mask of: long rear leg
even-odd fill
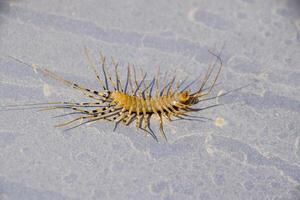
[[[89,64],[92,68],[93,71],[96,76],[96,78],[101,86],[103,86],[103,89],[105,90],[108,88],[105,88],[104,83],[100,78],[99,74],[97,70],[97,68],[95,64],[90,57],[90,54],[87,48],[85,47],[84,49],[85,55]]]
[[[20,63],[37,70],[41,72],[44,76],[49,77],[62,83],[65,85],[78,90],[82,92],[82,93],[90,98],[92,98],[98,100],[105,100],[107,97],[108,96],[104,93],[89,89],[79,85],[70,81],[66,80],[60,76],[46,69],[33,65],[31,65],[19,59],[12,56],[8,56],[12,59]]]
[[[21,110],[29,110],[34,109],[47,110],[62,109],[71,107],[84,108],[103,107],[108,106],[100,102],[84,102],[80,103],[66,102],[48,102],[46,103],[35,103],[10,105],[4,106],[0,106],[0,111],[4,111]]]
[[[57,127],[60,127],[65,126],[80,120],[83,119],[90,119],[77,125],[70,128],[66,129],[66,131],[76,128],[84,124],[96,121],[103,119],[105,119],[115,115],[118,115],[120,109],[116,109],[114,112],[106,113],[96,113],[92,116],[85,116],[79,117],[70,121],[68,121],[64,123],[57,125]]]

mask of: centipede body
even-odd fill
[[[84,50],[89,64],[103,90],[100,91],[92,90],[71,81],[67,80],[45,68],[34,66],[36,70],[46,76],[56,80],[67,86],[72,88],[80,92],[87,97],[93,100],[92,102],[56,102],[18,105],[4,107],[8,110],[19,108],[34,108],[42,110],[49,110],[60,109],[72,111],[55,117],[76,116],[72,120],[56,125],[56,127],[67,127],[66,131],[75,128],[87,123],[103,120],[111,121],[115,122],[114,131],[120,123],[127,126],[135,121],[135,126],[139,129],[143,130],[146,134],[150,134],[157,141],[157,137],[150,125],[151,119],[155,116],[159,123],[159,130],[163,138],[167,139],[164,129],[164,120],[172,121],[175,118],[181,120],[196,120],[207,119],[204,117],[199,117],[189,114],[201,111],[205,109],[217,106],[218,104],[212,105],[208,107],[198,108],[193,107],[198,103],[216,98],[217,96],[209,96],[217,81],[223,65],[219,55],[211,53],[218,59],[209,66],[206,72],[201,79],[197,79],[185,85],[186,79],[182,81],[176,81],[176,76],[165,82],[162,88],[159,90],[159,76],[157,75],[152,78],[150,83],[146,84],[147,73],[142,73],[142,80],[137,80],[135,68],[128,64],[126,79],[125,83],[121,81],[118,71],[118,64],[112,59],[115,77],[112,77],[107,69],[107,63],[106,58],[100,53],[100,63],[101,75],[98,71],[98,67],[92,60],[87,49]],[[34,67],[17,58],[10,56],[10,58],[29,67]],[[199,81],[197,90],[191,93],[190,86],[197,83]]]

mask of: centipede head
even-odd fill
[[[185,104],[188,105],[193,105],[199,103],[201,98],[210,94],[214,87],[217,81],[220,74],[221,70],[223,66],[223,63],[219,55],[216,54],[210,51],[209,52],[216,57],[220,64],[218,68],[216,69],[216,67],[216,62],[208,67],[207,71],[202,81],[201,80],[200,88],[193,93],[192,94],[186,93],[188,94],[182,94],[184,100],[185,99],[186,99]],[[216,75],[214,76],[212,75],[215,70],[215,68],[216,70]],[[210,82],[210,86],[206,87],[204,86],[207,86],[208,82]],[[184,97],[187,95],[189,97]]]
[[[196,93],[190,94],[188,103],[190,104],[188,105],[193,105],[198,103],[203,96],[207,95],[207,93],[201,91]]]
[[[200,101],[201,97],[207,95],[207,93],[200,91],[202,92],[191,93],[191,91],[187,90],[177,93],[177,101],[181,103],[182,104],[187,105],[191,105],[189,106],[196,104]]]
[[[190,91],[186,90],[184,91],[183,91],[177,94],[177,101],[181,103],[181,104],[188,105],[192,105],[198,103],[196,102],[198,98],[196,98],[192,95]]]
[[[190,97],[189,95],[189,91],[184,91],[180,93],[179,92],[178,99],[181,103],[184,103],[188,101]]]

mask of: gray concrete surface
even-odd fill
[[[225,124],[217,126],[215,122],[178,122],[166,123],[165,127],[169,140],[168,144],[161,139],[158,143],[131,127],[121,127],[113,132],[113,124],[101,122],[81,127],[68,132],[52,127],[61,121],[52,117],[62,112],[36,112],[31,110],[0,112],[0,200],[31,199],[211,199],[253,199],[300,200],[300,87],[300,2],[296,0],[176,0],[172,1],[120,0],[53,0],[49,1],[37,0],[10,1],[0,0],[0,105],[4,105],[28,102],[43,102],[63,100],[82,100],[78,93],[44,77],[10,59],[5,55],[11,55],[54,71],[71,80],[88,85],[92,88],[99,88],[84,56],[83,47],[88,47],[96,59],[99,48],[108,57],[113,56],[121,62],[120,70],[124,72],[126,63],[130,62],[150,73],[154,72],[159,66],[165,70],[176,70],[181,79],[187,74],[191,80],[204,70],[213,58],[208,54],[207,49],[219,49],[225,43],[222,55],[225,66],[214,93],[233,89],[254,81],[251,86],[218,100],[225,105],[199,113],[212,119],[223,118]]]

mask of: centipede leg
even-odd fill
[[[84,113],[81,112],[72,112],[64,114],[54,116],[54,117],[51,118],[55,118],[64,117],[67,116],[79,114],[77,115],[82,114]]]
[[[143,119],[144,123],[144,128],[141,129],[145,131],[145,132],[150,134],[153,138],[153,140],[154,138],[157,142],[158,140],[154,132],[153,131],[150,126],[150,119],[151,115],[150,114],[146,114],[146,116],[145,114]]]
[[[148,120],[147,127],[149,131],[151,136],[158,142],[158,139],[155,134],[151,127],[151,120],[150,122],[151,115],[149,115]]]
[[[110,113],[99,115],[101,116],[97,115],[86,117],[84,118],[90,118],[90,119],[77,125],[70,128],[64,130],[64,131],[68,131],[72,129],[76,128],[85,124],[96,121],[103,119],[106,119],[110,117],[118,114],[118,112],[113,112],[115,113]],[[80,120],[79,118],[78,120]]]
[[[105,66],[106,59],[102,54],[100,51],[101,64],[102,70],[104,76],[105,82],[105,90],[109,90],[108,79],[107,78]]]
[[[121,117],[121,119],[116,121],[115,124],[114,129],[113,127],[113,132],[115,132],[118,126],[122,119]]]
[[[88,118],[92,118],[95,116],[81,116],[83,117],[79,117],[69,121],[56,125],[55,126],[55,127],[59,127],[66,126],[79,120],[83,120]]]
[[[136,113],[134,113],[126,117],[127,119],[125,123],[126,126],[130,125],[134,120],[136,116]]]
[[[104,86],[104,84],[102,80],[101,80],[97,70],[96,68],[97,68],[95,64],[90,57],[90,54],[87,48],[85,47],[84,49],[85,55],[89,64],[92,68],[94,73],[96,76],[96,78],[101,86],[103,86],[104,90],[106,89]]]
[[[156,80],[155,76],[153,79],[153,83],[151,85],[149,93],[149,97],[153,96],[152,95],[153,88],[156,81]]]
[[[155,80],[155,78],[153,78],[153,79],[148,86],[146,86],[144,90],[142,92],[142,96],[145,100],[148,96],[149,98],[151,94],[151,91],[153,87]],[[150,92],[149,93],[148,89],[151,88]]]
[[[115,125],[113,130],[114,132],[117,128],[120,122],[124,120],[125,117],[126,119],[125,111],[127,111],[123,108],[120,114],[119,118],[116,119],[115,122],[116,120]]]
[[[133,76],[136,87],[137,88],[138,87],[138,83],[136,73],[135,67],[136,66],[132,65],[133,72]]]
[[[118,91],[122,91],[123,92],[122,82],[121,82],[118,71],[118,63],[115,62],[113,58],[112,57],[112,61],[115,67],[115,74],[116,78],[117,86]]]
[[[148,127],[148,122],[149,114],[144,114],[143,117],[143,122],[141,122],[145,124],[144,125],[143,129],[145,129],[145,131]],[[147,135],[148,134],[144,135],[147,136]]]
[[[128,74],[129,72],[128,76],[128,80],[131,92],[132,95],[134,92],[133,80],[131,79],[133,79],[130,69],[130,64],[128,64]]]
[[[139,128],[141,127],[141,114],[140,116],[138,112],[136,122],[136,127]]]
[[[172,93],[172,89],[173,85],[176,80],[176,74],[175,74],[169,86],[166,94],[169,95],[169,93]]]
[[[160,67],[158,67],[158,69],[156,77],[155,86],[156,86],[155,89],[155,96],[158,97],[159,95],[159,81]]]
[[[159,129],[161,134],[166,141],[167,141],[167,138],[163,128],[163,119],[161,114],[157,115],[159,116],[159,121],[160,125]]]
[[[136,94],[139,90],[147,75],[147,73],[145,73],[145,74],[139,84],[138,84],[134,93],[135,96]]]
[[[107,72],[105,69],[105,67],[106,66],[102,65],[104,70],[103,71],[104,75],[105,74],[106,80],[110,80],[109,81],[113,87],[115,91],[119,91],[119,84],[117,80],[117,83],[114,82],[108,70]],[[112,61],[115,66],[115,71],[116,69],[118,64],[116,62],[115,64],[113,59],[112,57]],[[102,54],[101,57],[103,57]],[[105,73],[104,72],[105,70]]]

